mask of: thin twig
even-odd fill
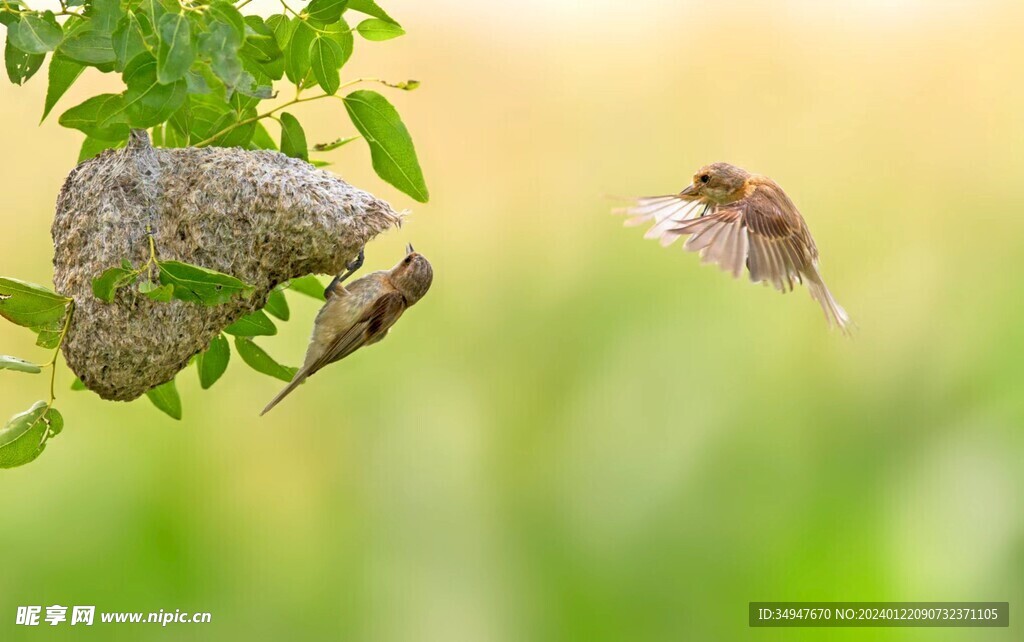
[[[296,104],[315,100],[332,96],[328,94],[321,94],[315,96],[304,98],[296,98],[262,114],[239,121],[223,129],[207,139],[196,144],[195,147],[203,147],[210,144],[216,140],[237,128],[250,124],[271,116],[275,113]]]
[[[299,103],[307,102],[324,98],[332,98],[343,100],[342,96],[336,94],[320,94],[308,97],[301,97],[301,88],[297,87],[296,97],[288,102],[259,115],[242,120],[230,125],[212,136],[194,145],[196,147],[204,147],[237,128],[250,124],[271,116],[277,112]],[[365,82],[372,82],[382,84],[389,87],[398,88],[396,85],[379,78],[359,78],[341,84],[338,89],[339,93],[343,89]]]

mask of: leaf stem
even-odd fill
[[[279,0],[281,5],[286,11],[291,13],[295,16],[305,20],[305,18],[303,17],[286,4],[285,0]]]
[[[19,16],[34,13],[30,10],[22,10],[15,7],[9,4],[5,0],[0,0],[3,6],[2,7],[3,11]]]
[[[47,410],[52,407],[56,397],[55,392],[56,362],[62,346],[68,332],[75,308],[75,303],[73,299],[68,302],[67,311],[65,317],[65,322],[60,335],[58,341],[54,354],[48,365],[51,369],[50,390],[50,395]]]

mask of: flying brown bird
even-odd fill
[[[632,217],[625,224],[631,226],[653,221],[644,238],[659,238],[662,246],[669,246],[680,237],[688,235],[684,249],[700,252],[703,262],[714,262],[737,278],[746,266],[752,282],[770,283],[780,291],[792,290],[794,281],[805,283],[811,296],[821,305],[830,326],[834,324],[845,334],[849,335],[853,326],[851,319],[826,287],[818,268],[818,251],[806,223],[796,207],[779,185],[767,177],[751,173],[730,164],[720,162],[703,167],[694,175],[692,184],[677,194],[638,198],[636,204],[615,211]]]
[[[291,381],[267,406],[260,414],[265,414],[306,379],[328,364],[341,360],[361,348],[381,341],[405,311],[424,296],[432,283],[432,268],[429,262],[409,245],[407,256],[390,270],[373,272],[345,286],[343,282],[362,262],[362,254],[326,289],[327,301],[317,316],[304,364]]]

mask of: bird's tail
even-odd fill
[[[810,294],[821,306],[830,327],[835,324],[845,336],[850,337],[856,326],[846,311],[836,300],[818,274],[812,274],[807,280],[807,287]]]
[[[261,412],[260,416],[264,415],[279,403],[308,377],[309,373],[304,370],[300,370],[289,384],[277,395],[269,403]]]

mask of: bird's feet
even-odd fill
[[[356,258],[346,264],[346,271],[335,277],[325,291],[325,298],[329,297],[336,286],[342,283],[362,267],[365,257],[365,247],[360,249]]]
[[[342,282],[363,266],[365,257],[365,246],[359,250],[358,256],[346,265],[346,271],[341,278]]]

